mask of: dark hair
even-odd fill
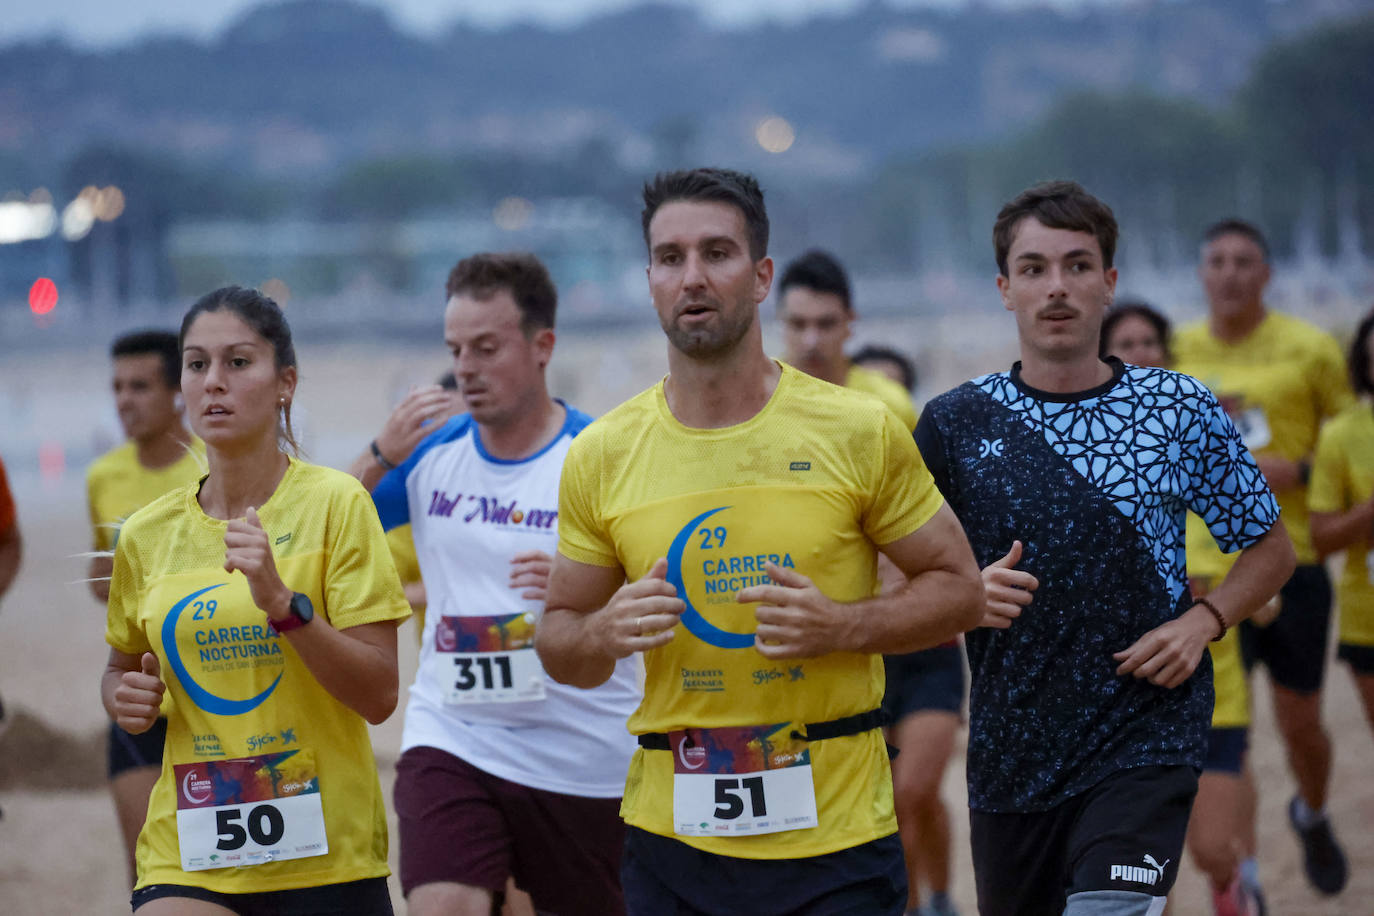
[[[441,374],[436,383],[445,390],[450,391],[456,391],[459,387],[454,373],[451,369]]]
[[[1032,217],[1048,228],[1092,233],[1096,237],[1101,251],[1104,270],[1112,267],[1118,236],[1118,227],[1111,208],[1090,194],[1076,182],[1059,180],[1039,183],[1023,191],[1000,209],[994,226],[993,239],[997,266],[1002,276],[1008,276],[1008,256],[1017,226],[1027,217]]]
[[[1264,261],[1268,263],[1270,259],[1270,249],[1266,238],[1259,228],[1250,222],[1237,218],[1232,217],[1215,222],[1203,232],[1203,245],[1208,244],[1223,236],[1230,235],[1240,235],[1252,241],[1260,250]]]
[[[279,371],[285,368],[297,368],[297,360],[289,326],[278,304],[271,298],[258,290],[234,286],[227,286],[206,294],[196,301],[183,318],[178,339],[178,350],[184,351],[186,335],[196,319],[205,313],[228,311],[233,313],[272,346],[275,366]],[[282,406],[281,440],[295,454],[299,455],[300,449],[293,432],[290,419],[291,406],[289,402]]]
[[[894,363],[898,367],[901,377],[901,384],[910,392],[914,391],[918,381],[917,374],[914,364],[908,356],[892,348],[876,345],[866,345],[858,350],[851,358],[852,363],[862,365],[877,361],[885,361]]]
[[[181,369],[179,344],[177,334],[169,330],[150,329],[126,333],[115,339],[111,347],[112,358],[150,354],[162,357],[164,381],[170,389],[179,390]]]
[[[1172,362],[1172,327],[1170,321],[1163,314],[1147,303],[1141,300],[1120,300],[1109,309],[1103,319],[1100,332],[1099,357],[1108,356],[1108,344],[1115,327],[1123,320],[1129,317],[1137,317],[1146,321],[1153,327],[1160,341],[1166,362]]]
[[[718,202],[736,207],[745,219],[751,260],[758,261],[767,255],[769,236],[769,224],[763,193],[754,177],[746,173],[720,168],[698,168],[690,170],[661,172],[643,186],[642,230],[645,242],[649,246],[649,228],[653,216],[662,205],[676,200]]]
[[[1374,384],[1370,380],[1371,361],[1369,357],[1367,343],[1370,336],[1374,331],[1374,310],[1370,311],[1361,321],[1357,327],[1352,340],[1348,358],[1348,363],[1353,389],[1358,394],[1374,394]]]
[[[508,291],[520,311],[522,331],[528,336],[538,329],[554,328],[557,303],[557,292],[547,269],[532,253],[515,252],[511,253],[479,253],[463,259],[451,270],[446,283],[446,296],[450,298],[466,294],[480,301],[486,301],[501,291]]]
[[[813,248],[790,262],[784,270],[778,287],[779,299],[790,287],[799,286],[821,293],[833,294],[840,298],[846,312],[852,313],[850,284],[846,273],[839,261],[827,252]]]

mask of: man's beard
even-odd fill
[[[706,362],[716,361],[731,353],[752,327],[755,319],[755,309],[744,307],[738,309],[733,318],[729,317],[724,309],[717,309],[718,321],[716,325],[688,330],[678,326],[674,317],[660,323],[672,346],[686,356]]]

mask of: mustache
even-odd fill
[[[1040,309],[1036,314],[1036,319],[1045,319],[1055,317],[1072,317],[1076,318],[1081,316],[1080,310],[1064,304],[1057,304]]]

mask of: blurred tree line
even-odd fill
[[[1002,140],[892,158],[856,183],[808,181],[792,172],[760,173],[774,214],[776,251],[784,255],[804,244],[831,244],[856,267],[869,270],[988,267],[990,226],[1001,202],[1032,181],[1071,176],[1111,203],[1132,241],[1131,257],[1166,265],[1190,258],[1202,227],[1224,215],[1241,215],[1266,227],[1280,256],[1308,250],[1336,256],[1374,235],[1374,15],[1327,26],[1272,47],[1259,58],[1247,82],[1224,109],[1134,92],[1106,95],[1089,90],[1066,97],[1034,125]],[[640,181],[654,168],[679,165],[683,142],[662,144],[653,163],[626,168],[605,142],[593,141],[571,156],[406,155],[362,161],[326,174],[264,179],[228,156],[212,170],[142,151],[91,146],[66,163],[59,192],[69,199],[87,184],[118,184],[129,201],[119,231],[157,245],[174,221],[190,219],[264,220],[287,216],[314,220],[393,221],[417,215],[493,206],[504,197],[594,197],[633,215]],[[83,274],[89,238],[72,255],[76,275]],[[691,126],[672,121],[664,135],[691,134]],[[164,275],[156,286],[170,294],[174,280]]]

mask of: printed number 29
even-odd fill
[[[722,527],[717,527],[713,529],[705,528],[700,529],[697,533],[702,536],[702,540],[699,546],[702,549],[709,549],[723,546],[728,532],[726,528]],[[713,535],[715,540],[712,541]]]
[[[744,812],[744,801],[741,790],[741,779],[719,778],[715,780],[715,801],[717,805],[713,816],[722,819],[735,819]],[[763,817],[767,814],[762,775],[742,779],[743,789],[748,790],[750,797],[751,817]]]
[[[217,849],[229,851],[241,848],[250,836],[259,846],[273,846],[281,840],[285,831],[284,820],[279,810],[271,805],[262,803],[248,811],[246,828],[237,823],[243,812],[239,807],[216,811]]]

